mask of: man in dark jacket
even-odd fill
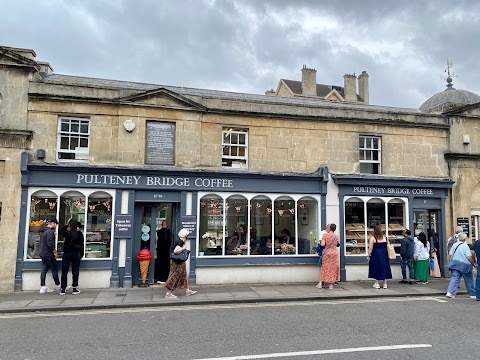
[[[157,257],[155,261],[155,278],[157,279],[157,283],[164,284],[167,280],[169,276],[170,268],[170,247],[172,246],[171,241],[171,232],[168,227],[168,223],[165,219],[162,222],[162,227],[157,233]]]
[[[57,219],[50,219],[47,223],[47,228],[43,229],[40,236],[40,248],[39,255],[42,260],[42,267],[40,279],[41,281],[41,285],[40,294],[48,293],[54,291],[48,288],[45,284],[46,279],[46,275],[49,269],[51,269],[53,278],[58,290],[60,290],[60,283],[58,275],[58,270],[57,263],[56,259],[57,255],[55,248],[55,232],[57,227],[58,221]]]
[[[407,283],[413,284],[414,276],[413,264],[414,256],[414,251],[415,247],[414,244],[414,240],[411,235],[411,231],[407,229],[403,233],[404,238],[401,240],[400,255],[401,259],[402,281],[399,282],[405,284]],[[407,280],[406,267],[408,266],[409,270],[409,275],[410,279],[409,283]]]

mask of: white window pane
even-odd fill
[[[246,143],[246,135],[244,134],[239,134],[239,144],[241,144],[245,145]]]
[[[245,155],[245,147],[239,147],[238,150],[238,155],[244,157]]]
[[[80,132],[84,134],[88,134],[88,123],[82,123],[80,127]]]
[[[223,143],[225,144],[229,144],[230,142],[230,137],[228,132],[224,132],[223,135]]]
[[[379,139],[377,138],[373,138],[372,140],[373,144],[372,148],[375,149],[379,149]]]
[[[231,133],[231,143],[234,144],[238,144],[238,134],[236,133]]]
[[[63,132],[68,132],[69,130],[69,122],[67,121],[62,120],[61,125],[60,131],[61,130]]]
[[[88,138],[80,138],[80,147],[87,148],[88,146]]]
[[[359,150],[359,160],[365,160],[365,155],[363,150]]]
[[[372,151],[373,160],[378,161],[379,159],[379,152],[377,151]]]

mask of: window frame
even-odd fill
[[[250,254],[251,250],[251,236],[250,229],[256,224],[252,224],[251,213],[253,207],[251,202],[260,196],[267,198],[271,201],[273,207],[275,202],[279,198],[287,196],[291,198],[297,213],[298,210],[298,202],[307,199],[316,201],[316,229],[310,240],[315,241],[315,245],[319,240],[321,221],[321,196],[317,194],[312,194],[272,193],[229,192],[205,192],[198,192],[197,201],[197,227],[196,242],[197,256],[203,258],[220,258],[224,259],[233,258],[237,256],[225,254],[226,222],[226,211],[223,211],[223,224],[222,255],[200,255],[200,242],[205,240],[201,231],[201,216],[202,199],[208,195],[213,195],[217,196],[223,201],[223,205],[222,209],[225,209],[225,202],[232,196],[239,195],[248,200],[247,224],[247,233],[246,237],[247,241],[248,249],[247,253],[243,257],[255,258],[266,257],[271,258],[285,255],[275,255],[273,252],[273,239],[272,242],[272,253],[265,255],[254,255]],[[295,214],[295,244],[296,254],[288,254],[295,257],[308,257],[313,254],[303,254],[299,253],[299,237],[297,216]],[[275,231],[275,227],[274,214],[271,215],[271,225],[272,235]]]
[[[248,143],[249,133],[248,129],[244,128],[237,128],[233,127],[223,126],[222,131],[222,138],[221,142],[222,146],[222,167],[239,168],[248,169]],[[224,147],[235,147],[244,148],[245,154],[244,156],[224,155]],[[240,135],[245,135],[245,144],[240,144],[240,141],[238,140],[236,144],[228,143],[224,142],[225,136],[228,132],[229,138],[232,139],[232,134],[236,134],[240,139]],[[236,160],[245,165],[243,166],[233,166],[233,162]],[[224,160],[232,161],[232,166],[224,165]],[[231,150],[229,153],[231,154]]]
[[[91,139],[90,135],[90,119],[88,118],[73,117],[67,116],[59,116],[57,126],[57,140],[56,157],[57,161],[62,162],[89,162],[90,152],[90,143]],[[63,149],[61,147],[63,137],[64,138],[68,138],[69,145],[72,137],[77,137],[80,139],[86,137],[87,141],[86,153],[79,150]],[[69,128],[71,125],[71,120],[79,121],[79,132],[62,131],[62,123],[65,119],[69,121]],[[60,158],[60,153],[67,154],[74,154],[75,158],[73,159],[68,159]],[[82,122],[86,122],[88,126],[87,127],[87,134],[80,132]],[[87,158],[76,158],[77,155],[83,154]],[[83,147],[77,147],[79,148],[86,149]]]
[[[382,175],[382,137],[375,135],[359,135],[358,150],[363,152],[365,158],[362,160],[359,153],[359,164],[378,164],[378,173],[370,172],[362,172],[360,167],[359,172],[362,174],[367,174]],[[378,149],[373,148],[373,142],[376,138],[378,141]],[[375,151],[377,154],[378,160],[373,160],[373,154]],[[367,153],[371,154],[371,159],[365,159]],[[367,143],[367,140],[370,144],[370,146],[366,145],[365,147],[362,145]],[[362,142],[362,138],[366,138],[366,140]]]
[[[344,241],[342,250],[344,255],[357,257],[362,256],[366,257],[368,252],[368,247],[369,237],[368,232],[373,232],[373,227],[368,227],[368,211],[367,207],[368,203],[380,202],[383,203],[385,219],[385,236],[389,237],[389,233],[395,233],[395,236],[389,238],[397,253],[398,255],[400,248],[400,241],[403,237],[402,232],[409,227],[410,222],[409,205],[409,199],[406,197],[402,197],[362,196],[352,195],[350,196],[346,196],[343,200],[343,211],[346,215],[346,204],[349,202],[362,202],[364,219],[362,228],[356,230],[347,227],[346,216],[343,219],[343,233]],[[389,204],[397,204],[402,204],[404,213],[403,216],[403,223],[401,228],[390,228],[390,215],[388,207]],[[350,253],[347,252],[347,248],[352,249],[358,246],[351,243],[351,236],[346,232],[357,232],[363,235],[363,237],[357,237],[361,241],[365,240],[364,249],[361,246],[357,247],[365,252],[356,254]],[[348,223],[349,225],[353,223]]]
[[[81,193],[84,197],[86,202],[93,197],[90,196],[101,193],[107,194],[112,198],[111,207],[111,227],[110,252],[108,257],[85,257],[81,260],[91,261],[112,260],[114,247],[115,231],[114,221],[116,213],[115,209],[116,199],[116,191],[109,189],[91,188],[93,189],[73,188],[57,188],[35,187],[28,188],[28,197],[27,214],[25,226],[24,243],[24,248],[23,261],[31,262],[40,261],[42,260],[38,258],[29,258],[28,255],[29,231],[31,208],[32,204],[31,198],[37,193],[44,191],[56,196],[57,199],[56,214],[55,218],[60,219],[60,200],[66,193],[73,192]],[[82,225],[82,232],[85,238],[84,245],[84,249],[86,252],[88,234],[87,229],[87,220]],[[59,235],[58,233],[62,224],[60,224],[56,231],[55,240],[55,248],[57,249],[59,239]],[[88,215],[88,207],[85,205],[85,219]]]

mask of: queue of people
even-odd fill
[[[45,285],[46,275],[50,269],[57,289],[63,296],[70,287],[66,285],[70,264],[72,268],[72,294],[80,294],[78,286],[80,267],[80,261],[84,254],[84,239],[80,224],[71,217],[59,232],[64,238],[61,282],[58,276],[57,261],[58,255],[55,248],[55,234],[59,221],[51,218],[47,223],[47,228],[43,229],[40,240],[40,256],[42,260],[41,283],[40,293],[53,292]],[[157,234],[157,258],[155,266],[155,277],[158,283],[166,285],[166,298],[176,298],[172,291],[184,287],[186,295],[192,295],[197,292],[189,288],[186,266],[186,260],[178,260],[172,255],[188,251],[186,243],[189,233],[188,229],[181,229],[178,234],[178,239],[171,246],[171,234],[167,222],[163,220],[162,227]],[[405,229],[400,246],[400,264],[402,275],[401,284],[411,284],[415,283],[428,284],[429,276],[439,277],[440,273],[436,253],[438,248],[429,241],[422,231],[414,240],[410,230]],[[449,268],[451,276],[446,296],[455,299],[462,276],[470,298],[480,301],[480,277],[478,273],[474,284],[473,271],[480,257],[480,240],[476,241],[471,249],[466,242],[468,236],[457,227],[454,234],[448,241],[450,259]],[[321,236],[318,249],[320,257],[319,266],[319,283],[315,286],[321,290],[325,284],[331,290],[340,281],[339,238],[335,233],[336,225],[332,223],[327,225]],[[387,249],[390,244],[380,226],[376,226],[368,243],[368,277],[375,280],[373,287],[388,289],[388,280],[393,278]],[[239,232],[235,232],[227,243],[227,250],[247,243],[245,227],[241,226]],[[291,238],[288,229],[283,229],[282,234],[283,243],[290,244]],[[251,250],[252,255],[262,255],[259,242]]]

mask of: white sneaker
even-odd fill
[[[455,298],[455,295],[454,295],[449,292],[447,292],[446,295],[446,297],[453,298]]]
[[[476,299],[476,297],[477,296],[473,295],[469,297],[472,299]]]
[[[51,289],[45,286],[43,286],[42,288],[41,286],[40,292],[39,290],[40,294],[50,293],[54,291],[54,290]]]
[[[322,286],[319,282],[316,286],[315,284],[316,288],[321,289],[322,287]]]
[[[61,291],[61,285],[57,285],[56,288],[58,291]],[[64,290],[67,291],[68,291],[71,287],[67,285],[66,289]]]

